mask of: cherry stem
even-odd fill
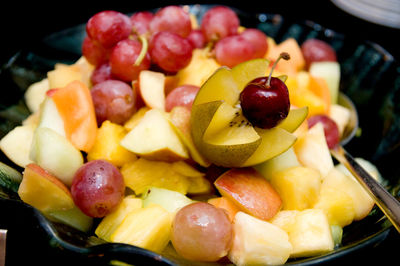
[[[142,44],[142,48],[134,64],[135,66],[139,66],[145,57],[148,49],[148,43],[147,38],[143,35],[139,35],[138,37],[140,41]]]
[[[272,74],[274,70],[277,65],[278,62],[281,58],[285,60],[289,60],[290,58],[290,57],[289,53],[285,52],[282,52],[274,63],[272,67],[269,75],[268,78],[266,85],[268,87],[270,87],[271,77],[272,79]]]

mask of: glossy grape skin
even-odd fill
[[[150,30],[150,23],[152,20],[154,16],[155,15],[151,12],[147,11],[143,11],[135,13],[134,13],[130,18],[132,25],[133,31],[137,34],[147,34]]]
[[[78,169],[74,176],[71,187],[71,192],[74,202],[82,212],[91,217],[101,218],[113,211],[119,204],[123,198],[125,190],[125,185],[122,175],[116,167],[110,163],[104,160],[95,160],[86,163]]]
[[[106,48],[110,48],[120,41],[127,38],[131,34],[132,28],[130,20],[128,16],[119,12],[111,10],[105,10],[107,11],[102,11],[96,14],[89,19],[86,25],[86,31],[89,37],[93,40],[98,41],[102,46]]]
[[[177,34],[184,38],[188,36],[192,29],[191,24],[189,13],[185,11],[182,7],[176,6],[170,5],[172,6],[167,6],[162,8],[155,13],[154,17],[150,23],[150,30],[153,35],[159,32],[166,31],[172,32]]]
[[[219,209],[208,203],[202,202],[198,202],[187,205],[178,211],[173,221],[171,240],[174,247],[178,254],[187,259],[199,261],[216,261],[225,256],[229,251],[232,239],[232,225],[227,215],[223,209]]]
[[[122,124],[132,116],[135,110],[136,95],[133,89],[126,83],[119,80],[108,80],[101,82],[92,87],[91,94],[95,110],[96,117],[98,125],[100,125],[106,120],[110,121],[117,124]]]
[[[307,39],[301,46],[301,50],[306,63],[306,68],[308,69],[312,62],[332,61],[335,62],[337,61],[336,51],[327,43],[321,40],[315,39]]]
[[[93,86],[103,81],[113,79],[113,77],[111,71],[111,67],[109,63],[110,62],[106,62],[97,66],[93,71],[90,78]]]
[[[231,35],[237,34],[238,28],[240,25],[240,21],[236,13],[231,9],[227,7],[223,6],[215,6],[217,7],[210,8],[204,15],[201,22],[201,28],[206,38],[207,42],[214,41],[218,40]]]
[[[115,77],[124,81],[129,82],[138,78],[140,71],[150,69],[151,60],[148,51],[145,56],[139,65],[135,65],[136,60],[141,52],[142,46],[141,41],[134,39],[126,39],[117,43],[117,44],[113,49],[110,58],[111,72]]]
[[[253,28],[248,28],[243,31],[240,35],[246,39],[248,41],[252,43],[255,51],[254,57],[257,58],[263,58],[266,53],[268,49],[267,36],[260,30]]]
[[[255,50],[251,42],[245,41],[247,40],[240,35],[232,35],[234,36],[229,36],[222,39],[218,41],[215,47],[215,51],[216,61],[221,65],[227,66],[231,68],[238,64],[255,58]]]
[[[189,64],[192,56],[192,52],[193,48],[189,41],[177,34],[170,32],[162,31],[155,34],[151,39],[149,47],[150,54],[152,61],[165,71],[170,72],[176,72],[183,68]]]
[[[85,36],[85,37],[82,44],[82,53],[83,55],[89,63],[95,66],[102,64],[108,61],[110,56],[111,50],[105,48],[91,39],[87,36]]]
[[[198,29],[194,29],[196,30],[192,30],[191,33],[187,36],[187,40],[192,44],[193,48],[200,48],[198,49],[204,48],[206,44],[206,40],[204,35],[202,31]]]
[[[334,120],[332,120],[329,116],[325,115],[314,115],[307,119],[308,127],[310,128],[314,126],[316,124],[320,122],[322,123],[324,129],[325,137],[329,150],[330,149],[334,148],[340,141],[340,133],[337,125]]]
[[[183,106],[189,108],[187,109],[191,109],[194,100],[200,88],[198,86],[190,85],[183,85],[173,89],[167,96],[165,100],[165,108],[167,112],[171,111],[173,107],[178,106]]]
[[[260,77],[250,82],[240,94],[240,103],[243,114],[249,121],[254,126],[265,129],[273,128],[286,118],[289,112],[290,107],[290,103],[288,90],[284,82],[277,78],[272,77],[269,88],[267,84],[268,77]]]

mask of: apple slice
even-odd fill
[[[30,149],[36,126],[32,124],[22,126],[18,126],[13,129],[4,136],[0,141],[0,148],[7,157],[18,166],[23,167],[33,162],[29,157]]]
[[[36,129],[33,139],[30,153],[30,157],[34,162],[57,177],[66,185],[70,186],[75,173],[78,168],[83,165],[84,160],[81,152],[72,145],[67,139],[51,129],[44,127]]]
[[[148,159],[168,161],[175,161],[190,158],[186,148],[178,137],[164,111],[157,109],[152,109],[147,112],[136,126],[121,140],[120,144],[128,150],[140,156]]]
[[[69,189],[58,179],[36,164],[28,164],[23,173],[23,178],[18,191],[21,200],[46,213],[54,211],[65,210],[71,209],[75,206]]]
[[[139,86],[140,94],[146,105],[151,108],[156,108],[161,110],[165,110],[165,91],[164,93],[165,75],[160,72],[156,72],[148,70],[142,70],[139,75]]]
[[[29,86],[24,95],[25,103],[26,101],[27,106],[32,113],[39,111],[41,103],[43,102],[46,96],[46,93],[50,88],[49,82],[47,78],[45,78],[40,81],[34,83]]]
[[[294,147],[297,156],[301,164],[315,169],[319,171],[323,178],[327,175],[330,170],[334,167],[333,161],[328,147],[326,141],[323,126],[321,123],[318,123],[311,128],[310,128],[306,134],[299,138]]]
[[[229,170],[220,176],[214,183],[221,195],[226,197],[231,200],[243,211],[261,219],[267,220],[273,217],[280,209],[282,205],[282,201],[279,195],[268,181],[255,170],[252,168],[234,168]]]
[[[191,111],[185,107],[181,106],[175,106],[171,111],[169,117],[171,124],[175,130],[177,134],[190,153],[190,157],[201,166],[206,167],[210,166],[210,162],[207,161],[200,153],[194,144],[190,131],[190,123]]]
[[[60,135],[65,137],[66,135],[64,127],[64,122],[58,110],[56,105],[51,97],[46,96],[42,104],[41,103],[39,118],[38,128],[43,127],[52,129]]]

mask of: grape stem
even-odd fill
[[[285,60],[289,60],[290,58],[290,57],[289,53],[285,52],[282,52],[274,63],[272,67],[269,75],[268,78],[266,85],[266,87],[270,88],[271,77],[272,79],[272,74],[278,62],[281,58]]]
[[[142,44],[142,48],[140,52],[140,53],[136,59],[134,64],[135,66],[139,66],[143,60],[146,55],[148,48],[148,43],[147,38],[143,35],[139,35],[138,37],[140,41]]]

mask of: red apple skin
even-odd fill
[[[279,195],[269,182],[253,168],[233,168],[220,176],[214,183],[221,195],[229,198],[243,211],[260,219],[265,220],[271,219],[282,207],[282,201]]]

